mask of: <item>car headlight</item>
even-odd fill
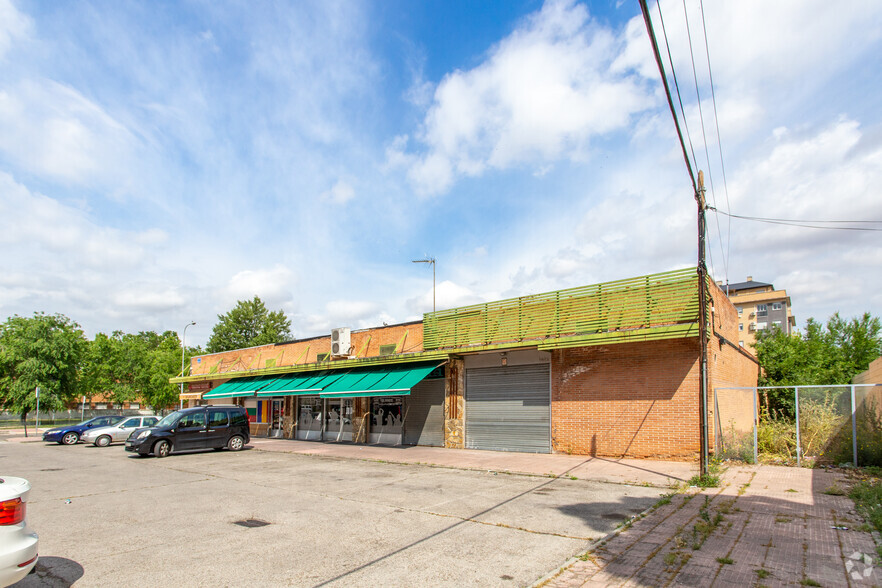
[[[147,437],[151,434],[151,430],[147,430],[143,431],[137,435],[137,439],[142,439]]]

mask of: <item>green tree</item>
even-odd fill
[[[287,341],[293,338],[290,329],[291,325],[290,321],[281,310],[270,312],[259,297],[255,296],[252,301],[238,301],[236,306],[229,312],[223,315],[218,315],[219,322],[215,325],[207,345],[207,352],[213,353]]]
[[[35,389],[38,385],[41,389],[40,404],[48,410],[61,410],[67,402],[75,397],[78,391],[79,366],[86,351],[86,340],[80,326],[62,314],[48,315],[36,312],[33,317],[12,316],[0,326],[0,405],[4,409],[20,414],[23,420],[36,406]]]
[[[778,329],[759,332],[755,346],[757,357],[763,369],[759,381],[760,386],[832,385],[849,383],[856,374],[868,369],[869,363],[882,353],[882,326],[878,318],[865,313],[860,318],[842,319],[837,312],[823,325],[811,318],[807,322],[804,333],[789,335]],[[768,392],[768,407],[773,410],[782,409],[789,415],[793,410],[792,390]]]
[[[136,334],[128,334],[116,331],[109,336],[100,332],[89,345],[89,351],[84,369],[84,387],[92,393],[103,393],[111,403],[120,404],[139,399],[154,407],[164,408],[177,402],[177,389],[167,381],[179,373],[181,351],[180,340],[175,332],[167,331],[160,335],[152,331],[143,331]]]

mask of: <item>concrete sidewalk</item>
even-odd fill
[[[662,487],[676,487],[697,473],[697,464],[686,462],[602,458],[559,454],[538,454],[416,446],[385,446],[286,440],[280,439],[252,438],[250,445],[257,449],[345,459],[358,459],[383,462],[416,464],[463,469],[504,472],[555,477],[571,477],[579,479],[635,485]]]
[[[679,494],[621,532],[595,544],[588,553],[566,564],[536,585],[551,587],[620,586],[882,586],[882,572],[876,563],[876,543],[855,512],[853,503],[845,496],[826,494],[846,489],[843,473],[773,466],[734,466],[725,473],[723,487]]]

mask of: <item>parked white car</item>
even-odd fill
[[[38,536],[26,523],[26,507],[31,484],[23,478],[3,476],[0,480],[0,586],[9,586],[24,578],[36,565],[38,557]]]
[[[150,427],[156,424],[160,419],[155,416],[135,416],[126,418],[116,424],[111,426],[99,427],[87,430],[81,435],[80,440],[86,443],[91,443],[102,448],[116,442],[124,442],[135,429],[145,427]]]

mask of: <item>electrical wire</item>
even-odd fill
[[[664,41],[676,92],[687,140],[689,144],[689,150],[692,155],[692,161],[697,166],[697,160],[688,126],[688,121],[679,88],[678,80],[673,62],[667,35],[662,11],[659,0],[656,0]],[[663,67],[659,63],[660,72],[666,83],[666,78]],[[672,106],[672,113],[677,124],[679,124],[676,112]],[[697,188],[693,177],[693,184],[697,194]],[[649,19],[648,7],[645,18]],[[649,25],[651,28],[651,20],[648,20]],[[685,155],[685,145],[684,147],[684,157]],[[655,42],[654,36],[652,41]],[[682,143],[682,135],[680,139]]]
[[[700,125],[708,170],[708,175],[710,186],[711,200],[714,206],[716,206],[715,191],[712,168],[710,160],[708,144],[704,120],[702,104],[697,75],[697,69],[695,64],[694,49],[691,37],[691,28],[688,17],[688,12],[685,0],[682,3],[684,13],[691,64],[700,120]],[[725,277],[728,281],[728,264],[723,247],[723,236],[719,221],[719,215],[715,219],[718,232]]]
[[[739,215],[719,210],[714,207],[709,206],[708,210],[734,218],[743,220],[796,227],[835,230],[882,232],[882,227],[877,228],[867,227],[817,226],[819,225],[842,224],[882,224],[882,221],[876,221],[856,220],[852,221],[844,220],[805,220],[755,217],[751,216]]]
[[[706,53],[710,87],[711,91],[715,125],[716,129],[723,183],[727,211],[731,212],[728,190],[720,132],[719,127],[719,120],[716,102],[712,71],[710,60],[708,39],[704,14],[703,1],[699,0],[700,9],[702,20],[702,26],[705,42]],[[728,217],[727,234],[727,243],[725,256],[727,268],[731,249],[731,217]],[[728,273],[726,277],[728,282]]]

